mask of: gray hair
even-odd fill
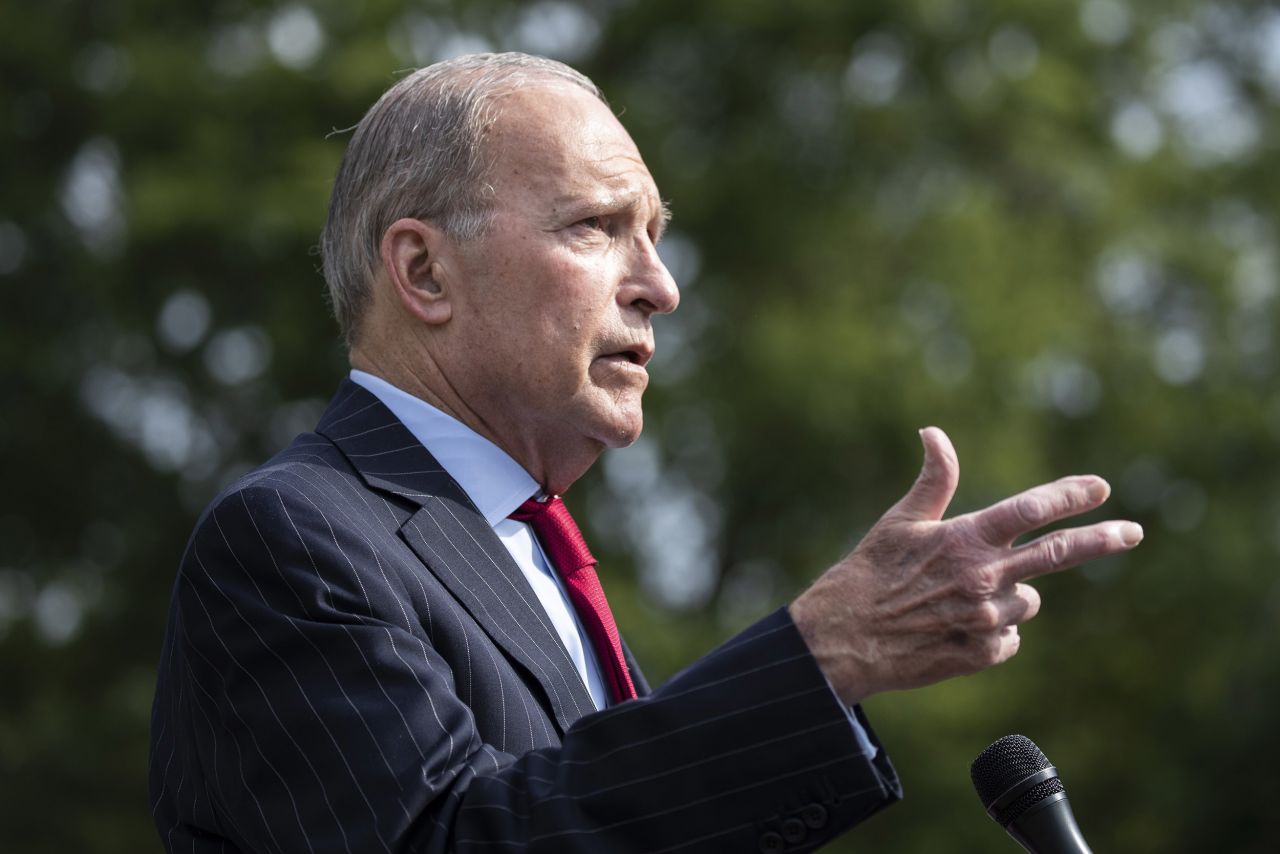
[[[348,145],[336,177],[319,247],[333,311],[348,348],[355,343],[360,322],[371,296],[371,283],[381,264],[380,243],[388,227],[400,218],[428,219],[455,240],[471,240],[483,235],[492,218],[492,189],[487,182],[492,165],[484,150],[484,137],[498,116],[496,100],[526,84],[560,81],[574,84],[605,101],[598,87],[587,77],[561,62],[520,53],[466,55],[417,70],[389,88],[360,120]]]

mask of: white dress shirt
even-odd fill
[[[539,484],[501,448],[446,413],[367,372],[351,370],[350,378],[376,396],[406,426],[465,492],[506,547],[540,601],[598,709],[608,705],[608,697],[593,647],[584,641],[585,634],[557,573],[553,570],[531,528],[526,523],[506,518],[526,500],[542,494]]]

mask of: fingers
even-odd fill
[[[924,449],[924,463],[919,476],[909,491],[894,507],[892,511],[909,519],[921,521],[935,521],[941,519],[955,493],[959,479],[959,464],[955,450],[946,434],[938,427],[926,427],[919,432]]]
[[[1039,593],[1031,586],[1019,583],[1015,585],[999,602],[999,607],[1001,611],[1003,629],[1008,629],[1031,620],[1038,614],[1041,604]]]
[[[984,602],[973,611],[968,632],[956,627],[951,633],[951,639],[967,650],[971,658],[966,670],[973,673],[1001,663],[1014,656],[1020,647],[1020,638],[1017,627],[1033,618],[1039,611],[1041,601],[1038,592],[1028,585],[1016,584],[997,598]]]
[[[1006,580],[1017,581],[1070,568],[1090,560],[1128,551],[1140,543],[1143,537],[1142,527],[1129,521],[1107,521],[1088,526],[1061,530],[1052,532],[1011,550],[1009,558],[1005,561],[1004,574]]]
[[[1090,475],[1063,478],[1057,481],[1032,488],[972,515],[984,540],[993,545],[1008,545],[1019,536],[1053,522],[1087,512],[1101,505],[1109,496],[1110,488],[1106,481],[1098,477]]]
[[[1037,591],[1029,585],[1019,583],[989,597],[957,603],[945,612],[948,623],[962,634],[977,637],[986,637],[1012,626],[1027,622],[1037,614],[1042,602]]]
[[[1002,663],[1012,658],[1019,651],[1021,639],[1016,626],[1011,625],[1002,630],[998,639],[998,652],[991,662],[992,666]]]

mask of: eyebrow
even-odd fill
[[[669,202],[664,199],[660,199],[659,222],[657,237],[660,238],[665,232],[673,217],[673,212]]]
[[[593,197],[570,193],[557,196],[552,203],[556,209],[567,208],[572,211],[602,207],[619,210],[634,211],[641,206],[642,196],[638,195],[624,202],[617,196],[607,196]],[[659,238],[666,230],[673,217],[671,206],[667,200],[659,199],[657,234]]]

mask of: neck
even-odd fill
[[[547,494],[562,495],[595,462],[604,446],[571,448],[559,441],[540,441],[535,428],[522,429],[510,424],[505,431],[469,403],[426,348],[397,346],[387,347],[367,347],[358,343],[352,346],[349,356],[350,367],[378,377],[403,391],[428,403],[462,423],[500,448],[524,468]]]
[[[352,368],[378,377],[405,392],[424,401],[461,422],[491,441],[497,442],[480,419],[464,405],[432,358],[414,358],[414,354],[394,347],[384,350],[354,344],[349,353],[349,363]]]

